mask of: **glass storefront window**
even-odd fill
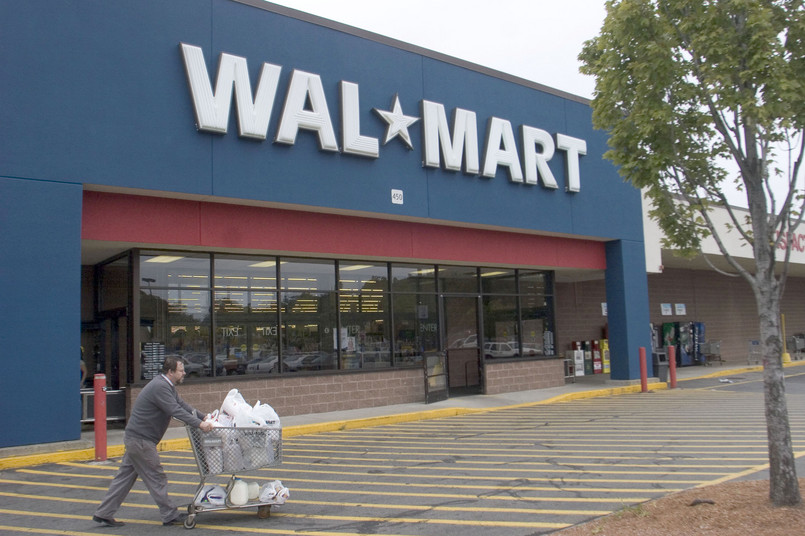
[[[388,266],[384,263],[377,264],[341,262],[339,265],[339,283],[338,288],[342,291],[365,292],[383,292],[388,290]]]
[[[439,285],[440,292],[478,294],[478,270],[474,267],[440,266],[438,271]]]
[[[490,296],[486,295],[482,297],[483,308],[484,343],[483,350],[486,358],[507,358],[520,356],[519,340],[517,316],[517,300],[515,296]]]
[[[521,299],[521,327],[523,355],[555,355],[554,338],[552,297],[532,296],[523,295]]]
[[[150,379],[159,373],[166,355],[174,355],[183,358],[188,377],[214,376],[211,357],[210,316],[209,312],[210,294],[208,290],[186,289],[150,289],[140,287],[140,337],[141,347],[139,367],[139,379]]]
[[[140,366],[134,365],[135,378],[145,379],[157,374],[166,355],[182,356],[190,377],[406,366],[421,364],[423,357],[447,350],[446,343],[461,336],[461,348],[480,348],[488,358],[545,355],[554,355],[552,276],[550,272],[489,267],[437,266],[430,264],[372,262],[282,258],[272,256],[146,251],[139,254]],[[126,281],[131,278],[127,255],[100,267],[101,303],[112,308],[125,308]],[[466,307],[461,300],[473,300],[482,307],[483,332],[474,331],[471,342],[463,333],[477,324],[478,306]],[[448,331],[461,325],[461,335]],[[439,319],[441,307],[448,318]],[[440,340],[445,328],[447,341]]]
[[[398,264],[396,263],[391,265],[392,289],[393,292],[436,292],[435,279],[436,268],[434,265],[414,264]]]
[[[382,368],[391,366],[390,329],[388,302],[388,294],[358,292],[340,292],[339,301],[341,324],[341,353],[343,368]]]
[[[335,261],[317,260],[304,260],[306,261],[284,259],[279,270],[281,281],[281,290],[296,292],[319,292],[335,290]]]
[[[335,293],[291,292],[283,292],[281,296],[282,339],[281,368],[282,372],[293,372],[323,370],[330,370],[338,368],[337,355],[337,314]]]
[[[517,294],[517,287],[515,275],[515,271],[511,270],[490,268],[482,268],[480,272],[482,288],[482,293],[487,294]]]
[[[143,251],[140,255],[140,276],[143,287],[172,287],[195,288],[210,288],[210,258],[209,254],[162,252],[153,252]]]
[[[127,307],[128,301],[128,292],[131,276],[129,256],[126,255],[118,259],[101,265],[99,272],[100,277],[99,294],[100,298],[99,303],[99,311],[109,311]]]
[[[276,293],[226,289],[228,290],[215,290],[216,348],[216,365],[220,374],[238,374],[268,372],[273,372],[277,370],[278,343],[277,338],[277,312]]]
[[[519,276],[519,289],[521,294],[538,295],[546,295],[552,293],[550,278],[550,273],[539,271],[531,271],[521,270]]]
[[[437,298],[436,294],[395,294],[393,309],[394,340],[395,344],[394,353],[394,365],[402,366],[420,363],[424,353],[440,351],[438,309]]]
[[[235,257],[216,255],[214,259],[214,286],[220,289],[233,288],[273,291],[277,289],[276,280],[277,260],[273,257]]]

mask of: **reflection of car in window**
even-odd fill
[[[198,377],[203,375],[204,371],[204,366],[201,364],[190,360],[187,356],[183,357],[178,355],[166,356],[167,357],[174,357],[178,359],[181,359],[184,365],[185,370],[187,377]]]
[[[508,343],[502,342],[488,342],[483,345],[484,351],[484,356],[487,358],[498,358],[513,357],[517,355],[517,351]]]
[[[272,355],[268,355],[259,357],[247,363],[246,370],[246,374],[268,373],[275,372],[278,359],[276,354]]]
[[[465,338],[458,339],[452,342],[449,346],[449,348],[474,348],[478,346],[478,337],[476,333]]]
[[[519,345],[517,341],[508,341],[508,343],[514,351],[515,355],[528,356],[534,356],[538,355],[542,353],[540,349],[536,344],[532,343],[523,343],[521,352]]]

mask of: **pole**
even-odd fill
[[[781,313],[781,321],[783,350],[782,357],[782,363],[791,363],[791,357],[787,350],[787,345],[785,331],[785,315]]]
[[[106,390],[106,375],[97,372],[94,377],[94,426],[95,456],[95,461],[105,461],[107,458],[107,413]]]
[[[670,388],[673,389],[677,387],[677,376],[676,365],[675,346],[669,345],[667,348],[667,353],[669,364],[669,370]]]
[[[647,382],[647,372],[646,351],[645,347],[640,347],[639,350],[640,372],[641,386],[641,392],[645,393],[648,391]]]

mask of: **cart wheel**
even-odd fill
[[[271,505],[261,505],[260,507],[259,505],[257,512],[258,518],[265,519],[270,517],[271,509]]]
[[[194,528],[196,524],[195,516],[194,514],[192,515],[187,515],[189,516],[185,519],[184,524],[185,529],[192,529]]]

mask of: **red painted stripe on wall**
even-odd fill
[[[173,247],[192,246],[214,249],[243,249],[310,254],[462,262],[484,265],[515,265],[564,268],[605,269],[605,245],[601,242],[418,223],[228,204],[86,191],[84,195],[82,239],[112,241]]]

